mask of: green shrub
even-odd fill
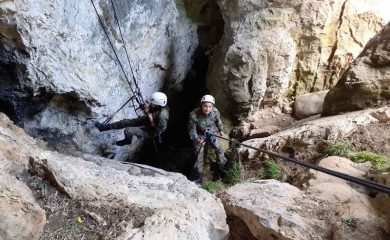
[[[325,153],[329,156],[333,156],[348,157],[349,153],[352,149],[352,147],[351,143],[347,142],[339,142],[341,143],[332,144],[328,145],[328,146],[325,151]]]
[[[264,167],[260,167],[257,172],[256,177],[258,179],[265,179],[267,175],[266,174],[266,169]]]
[[[361,163],[369,161],[371,162],[375,170],[380,171],[380,170],[384,170],[385,166],[385,164],[390,160],[386,157],[372,152],[366,151],[361,151],[356,153],[352,156],[352,160],[356,162]]]
[[[356,229],[357,228],[359,224],[357,219],[351,218],[349,219],[343,219],[342,222],[348,226],[353,229]]]
[[[241,178],[241,167],[240,162],[235,162],[230,168],[225,171],[226,173],[226,179],[227,183],[231,184],[235,184],[239,182],[240,182]]]
[[[257,172],[257,176],[255,176],[259,179],[273,179],[280,180],[282,177],[282,171],[279,165],[273,160],[270,160],[266,162],[266,167],[260,167]]]
[[[202,188],[209,192],[214,194],[215,193],[219,191],[221,188],[222,190],[222,184],[221,186],[220,182],[207,181],[205,182],[201,185],[201,189]]]
[[[268,167],[267,172],[268,177],[271,179],[275,179],[280,180],[282,177],[282,173],[281,169],[277,163],[276,163],[272,160],[271,160],[267,162]]]

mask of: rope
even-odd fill
[[[139,116],[137,112],[137,111],[145,106],[145,102],[142,95],[133,71],[131,64],[130,58],[127,50],[126,43],[125,39],[124,39],[120,24],[118,18],[116,11],[115,5],[112,0],[110,0],[113,9],[114,15],[120,34],[124,47],[129,66],[132,75],[135,88],[135,92],[132,92],[137,95],[135,95],[135,99],[137,102],[139,106],[138,108],[134,108],[135,113]],[[157,145],[155,140],[153,136],[152,138],[153,144],[157,153],[159,153]],[[159,138],[161,138],[161,136],[159,133]],[[147,115],[145,111],[145,115]]]
[[[346,174],[335,171],[310,163],[304,161],[289,157],[278,154],[267,150],[257,148],[243,143],[239,142],[214,134],[210,132],[206,132],[206,137],[207,135],[219,138],[226,141],[252,149],[258,151],[262,152],[281,159],[303,166],[337,177],[354,183],[368,188],[371,188],[384,193],[390,194],[390,188],[386,186],[370,181],[362,179]]]
[[[117,111],[112,114],[105,120],[103,124],[108,124],[119,111],[124,108],[124,107],[128,102],[132,101],[132,106],[138,117],[139,115],[137,111],[145,105],[145,103],[134,75],[131,65],[130,60],[125,43],[123,36],[116,13],[114,5],[112,1],[111,2],[112,5],[114,10],[115,18],[119,28],[121,37],[124,44],[124,46],[126,54],[129,64],[133,78],[135,88],[134,90],[129,79],[124,69],[122,62],[121,62],[113,44],[106,29],[94,3],[93,0],[91,0],[94,10],[98,18],[99,23],[105,34],[117,60],[123,73],[130,88],[133,96],[128,99]],[[134,103],[134,99],[137,102],[140,107],[136,108]]]
[[[107,31],[104,26],[103,22],[99,14],[93,1],[94,0],[91,0],[91,2],[92,4],[99,21],[100,25],[102,28],[108,40],[116,58],[125,77],[130,87],[132,92],[134,93],[133,89],[131,85],[131,83],[127,75],[121,62],[119,58],[112,42]]]
[[[126,103],[128,103],[133,100],[133,97],[132,97],[126,101],[119,109],[112,114],[101,124],[106,125],[113,119],[113,118],[115,115],[116,114],[128,104]]]
[[[126,43],[125,39],[124,39],[120,24],[117,15],[115,5],[113,2],[113,0],[110,1],[113,9],[114,15],[114,17],[117,23],[120,34],[124,47],[127,59],[130,69],[135,87],[136,92],[140,94],[136,97],[139,97],[140,99],[140,104],[144,105],[145,103],[144,99],[143,98],[139,87],[133,71],[129,55],[127,50]]]

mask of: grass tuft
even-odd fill
[[[350,152],[352,149],[352,144],[348,142],[339,142],[341,143],[332,144],[328,145],[328,146],[325,151],[325,153],[329,156],[333,156],[348,157]]]
[[[201,186],[201,188],[202,188],[211,193],[214,194],[220,190],[221,190],[223,186],[222,186],[220,182],[208,181],[204,182]]]
[[[361,151],[354,154],[353,153],[352,160],[359,163],[363,163],[368,161],[371,162],[375,170],[378,171],[384,170],[386,163],[390,160],[386,157],[372,152],[366,151]]]
[[[228,184],[235,184],[241,181],[241,166],[240,162],[235,162],[230,168],[225,171],[226,173],[226,180]]]
[[[270,160],[266,162],[266,167],[262,167],[258,169],[256,178],[257,177],[259,179],[272,179],[281,180],[283,175],[280,167],[274,160]]]
[[[357,228],[359,224],[357,219],[353,218],[349,218],[351,219],[343,219],[342,222],[343,223],[347,225],[349,227],[353,229],[356,229]]]
[[[271,160],[267,162],[268,168],[267,174],[269,178],[279,180],[282,178],[282,172],[280,167],[275,161]]]

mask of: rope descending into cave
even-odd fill
[[[100,16],[97,10],[93,0],[91,0],[94,10],[98,18],[99,23],[105,34],[108,40],[121,69],[132,92],[132,96],[116,111],[107,118],[103,123],[105,125],[109,123],[113,119],[114,115],[122,109],[131,101],[132,103],[131,107],[133,107],[134,111],[138,116],[138,110],[144,108],[145,102],[134,74],[131,64],[130,58],[127,50],[126,43],[124,40],[121,28],[117,16],[115,7],[113,1],[111,0],[111,3],[113,8],[114,14],[120,33],[124,46],[129,66],[131,71],[134,87],[134,89],[128,76],[118,55],[106,29]],[[135,105],[138,104],[138,107]]]
[[[210,131],[205,132],[207,138],[215,137],[223,140],[227,141],[236,145],[240,145],[272,156],[275,157],[312,169],[346,180],[365,187],[373,189],[380,192],[386,193],[390,195],[390,188],[386,186],[370,181],[362,179],[346,174],[328,169],[314,164],[310,163],[294,158],[289,157],[276,153],[266,150],[258,148],[239,142],[220,136],[215,134]]]
[[[117,16],[115,5],[113,2],[113,0],[110,0],[113,9],[114,15],[114,17],[117,23],[120,34],[124,47],[126,55],[131,73],[135,88],[135,93],[139,94],[137,96],[142,104],[143,104],[144,106],[145,102],[143,98],[137,81],[135,77],[133,69],[131,63],[130,58],[128,53],[125,39],[124,39],[120,24]]]

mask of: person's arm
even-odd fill
[[[146,105],[143,109],[144,112],[146,116],[145,117],[146,121],[150,126],[155,127],[153,116],[151,112],[150,111],[149,105]]]
[[[197,133],[196,127],[197,123],[196,119],[193,113],[190,113],[189,118],[188,128],[190,139],[193,141],[200,141],[200,139]]]
[[[159,115],[159,120],[157,124],[157,126],[154,126],[153,119],[152,120],[152,127],[155,127],[157,129],[161,132],[165,132],[167,128],[169,119],[169,112],[165,110],[163,110]]]
[[[223,135],[223,124],[220,117],[220,113],[216,108],[215,111],[215,115],[216,113],[215,119],[215,123],[217,127],[220,134],[221,135]]]

